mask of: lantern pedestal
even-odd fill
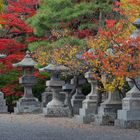
[[[128,83],[130,86],[130,87],[134,84],[133,88],[128,92],[127,91],[126,96],[122,101],[122,110],[119,110],[118,112],[118,116],[116,122],[115,120],[115,125],[120,127],[127,128],[140,128],[140,77],[137,77],[135,80],[135,84],[133,80],[127,79]],[[139,18],[134,21],[136,22],[133,22],[133,25],[137,28],[132,34],[130,37],[131,39],[135,39],[139,37],[140,37],[140,18]],[[138,42],[134,41],[136,42],[133,44],[129,44],[135,48],[135,44],[136,46]],[[137,60],[138,58],[139,60],[138,54],[134,54]],[[138,70],[140,69],[136,69],[134,70]],[[136,83],[137,85],[137,86],[135,85]]]
[[[42,93],[42,106],[43,108],[47,106],[46,105],[52,100],[52,92],[48,86],[45,90],[46,91]]]
[[[71,92],[75,87],[75,86],[69,83],[65,84],[62,88],[65,92],[65,99],[64,104],[69,107],[70,111],[70,117],[73,117],[73,108],[71,103],[71,99],[72,95]]]
[[[97,82],[95,79],[94,81],[93,74],[92,72],[87,72],[85,75],[85,79],[86,77],[88,81],[91,85],[91,92],[87,95],[85,100],[83,100],[82,104],[82,108],[79,109],[79,115],[75,116],[75,118],[76,122],[83,123],[87,124],[88,123],[92,122],[94,120],[94,116],[96,111],[97,101]]]
[[[83,95],[82,90],[82,85],[85,84],[86,80],[85,82],[85,79],[81,78],[78,78],[78,86],[77,86],[75,94],[72,96],[71,102],[73,109],[73,113],[75,114],[79,114],[79,109],[82,108],[82,102],[85,98],[85,95]],[[75,84],[75,82],[73,78],[71,81],[71,84]]]
[[[110,92],[108,96],[108,99],[104,101],[98,109],[98,113],[95,117],[95,123],[101,125],[114,125],[114,122],[117,117],[117,110],[121,109],[122,107],[121,99],[119,95],[119,93],[116,89],[113,93]]]
[[[46,82],[46,85],[50,87],[53,95],[52,98],[52,100],[47,104],[46,108],[43,109],[43,112],[46,117],[66,117],[70,116],[70,111],[69,107],[64,105],[64,101],[63,96],[65,96],[61,93],[62,91],[62,86],[63,86],[65,82],[60,80],[56,78],[51,78],[51,80]]]
[[[8,111],[6,104],[6,102],[4,98],[4,95],[1,91],[0,94],[0,113],[7,113]]]
[[[40,113],[42,112],[40,103],[37,98],[33,97],[32,90],[32,88],[37,82],[36,78],[33,76],[24,76],[20,78],[19,79],[19,83],[23,85],[24,87],[24,96],[22,98],[21,97],[17,103],[17,105],[14,111],[16,114],[27,113]]]
[[[126,93],[126,97],[122,100],[122,110],[118,110],[118,113],[117,120],[115,120],[115,126],[121,127],[124,128],[140,128],[140,91],[135,85],[130,91]]]

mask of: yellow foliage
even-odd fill
[[[113,92],[116,88],[120,89],[120,91],[123,87],[124,83],[124,77],[121,77],[117,76],[119,77],[114,77],[112,81],[103,80],[102,78],[102,82],[105,90]]]
[[[81,63],[79,59],[76,57],[79,52],[80,54],[81,48],[78,46],[74,46],[66,45],[62,47],[54,50],[52,54],[53,60],[55,64],[59,64],[67,66],[72,70],[76,70],[78,69],[80,70]]]
[[[132,22],[136,20],[139,16],[140,12],[140,0],[121,0],[120,9],[124,16],[125,16],[124,20],[123,18],[116,23],[113,30],[108,29],[104,29],[102,32],[102,34],[98,33],[96,37],[92,38],[88,38],[87,45],[88,43],[88,48],[92,48],[94,50],[102,50],[102,52],[107,52],[107,49],[108,51],[110,45],[112,44],[117,47],[120,47],[124,40],[129,40],[130,36],[132,32],[135,28],[132,24]],[[117,52],[113,52],[111,56],[111,53],[106,55],[108,55],[108,60],[104,59],[104,67],[102,67],[101,68],[102,63],[97,59],[89,59],[88,61],[92,66],[94,71],[96,71],[96,67],[98,69],[102,68],[100,69],[104,68],[105,71],[109,70],[107,74],[111,76],[111,79],[106,81],[101,80],[104,86],[104,89],[108,91],[114,91],[116,87],[117,88],[121,90],[124,84],[124,76],[120,76],[112,75],[111,71],[113,71],[113,67],[115,66],[110,67],[109,60],[109,58],[111,63],[112,59],[114,62],[114,57],[116,57],[116,63],[120,62],[118,61],[117,60],[117,56],[119,59],[120,55],[125,61],[125,58],[129,58],[124,55],[124,59],[122,56],[122,52],[118,51]],[[128,50],[125,50],[125,51],[126,56],[128,51],[129,53],[129,48]],[[123,46],[124,48],[126,47],[124,46]],[[121,73],[123,73],[122,70]],[[99,54],[98,57],[99,59]],[[102,54],[101,56],[103,56]],[[114,56],[113,55],[114,53]]]
[[[4,7],[4,4],[3,0],[0,0],[0,11],[2,11]]]
[[[51,51],[47,50],[49,51],[44,50],[43,47],[38,48],[36,51],[35,51],[33,56],[35,60],[36,59],[37,60],[39,65],[45,66],[49,63],[51,56]]]
[[[130,22],[132,22],[137,18],[139,17],[140,11],[140,1],[138,0],[121,0],[121,7],[125,15],[126,15]]]

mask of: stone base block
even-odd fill
[[[39,99],[33,98],[23,98],[19,99],[19,101],[17,102],[17,106],[14,108],[14,112],[17,114],[28,113],[34,113],[32,114],[36,113],[34,114],[39,113],[41,113],[42,112],[41,105],[38,100]]]
[[[77,115],[74,117],[76,122],[81,123],[89,124],[90,123],[93,121],[94,121],[94,115],[96,111],[96,101],[97,97],[96,93],[95,95],[90,94],[85,98],[87,99],[83,100],[82,104],[82,108],[79,109],[79,115]]]
[[[74,120],[79,123],[89,124],[90,123],[94,121],[94,114],[89,114],[85,116],[77,115],[74,116]]]
[[[82,101],[84,100],[80,100],[76,99],[78,100],[72,100],[72,102],[73,110],[74,114],[79,114],[79,109],[82,108]]]
[[[96,108],[96,103],[94,102],[89,101],[89,102],[86,103],[86,105],[83,101],[83,108],[80,108],[79,111],[79,115],[77,115],[75,116],[75,120],[80,123],[84,123],[87,124],[93,121],[94,121],[94,116]]]
[[[43,109],[43,113],[45,116],[46,117],[69,117],[71,113],[69,107],[55,107],[49,108],[47,107]]]
[[[140,121],[140,110],[118,110],[118,117],[117,118],[121,120],[132,121],[136,120],[134,121]]]
[[[131,129],[140,129],[140,121],[134,121],[130,120],[132,121],[129,120],[129,121],[117,119],[116,121],[115,119],[115,126],[120,128]]]
[[[46,90],[43,94],[42,92],[42,104],[41,102],[42,106],[42,107],[46,107],[46,106],[52,99],[52,92],[47,92]]]
[[[110,117],[112,116],[106,115],[95,115],[95,124],[100,125],[114,125],[114,118]]]
[[[7,113],[8,111],[8,109],[6,105],[6,100],[2,98],[2,100],[0,97],[0,113]]]
[[[90,115],[91,114],[95,114],[95,111],[96,107],[95,106],[92,108],[80,108],[79,112],[81,116],[85,116],[89,114]]]
[[[117,110],[120,109],[121,109],[121,104],[105,104],[107,105],[102,104],[99,108],[98,113],[99,114],[95,115],[95,123],[99,125],[114,125],[114,122],[117,117]]]
[[[115,121],[115,126],[122,128],[140,128],[140,110],[126,110],[122,109],[124,110],[118,110],[118,116],[116,120]]]
[[[8,110],[7,106],[0,106],[0,113],[7,113],[8,111]]]

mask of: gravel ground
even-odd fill
[[[119,129],[114,127],[106,126],[97,126],[81,124],[76,124],[73,119],[67,118],[46,118],[41,115],[23,115],[5,114],[1,114],[0,117],[0,140],[140,140],[140,132],[139,130],[129,129]]]

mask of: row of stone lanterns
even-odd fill
[[[42,71],[46,71],[51,74],[51,78],[46,84],[49,95],[51,95],[51,99],[47,103],[47,105],[43,108],[43,112],[45,116],[52,117],[52,116],[59,117],[66,117],[70,116],[71,112],[70,104],[71,106],[76,120],[85,123],[89,123],[94,122],[98,124],[104,125],[111,124],[115,122],[115,125],[127,128],[136,127],[140,124],[140,91],[129,79],[129,83],[132,85],[132,89],[127,93],[125,98],[121,102],[121,98],[120,98],[117,90],[114,91],[114,93],[109,93],[107,99],[102,103],[98,109],[98,113],[96,115],[97,99],[97,82],[93,76],[93,72],[89,71],[85,74],[85,77],[91,85],[91,91],[86,97],[82,94],[81,87],[85,82],[84,78],[78,77],[77,85],[75,94],[71,97],[70,93],[74,87],[75,81],[73,77],[70,84],[63,81],[58,78],[61,72],[66,72],[69,70],[66,66],[58,65],[49,64],[49,65],[39,70]],[[15,109],[15,113],[38,113],[42,112],[41,105],[37,98],[33,97],[32,88],[37,82],[36,78],[32,74],[34,68],[36,64],[31,57],[30,53],[27,51],[25,58],[20,62],[12,65],[15,67],[22,67],[24,72],[23,76],[19,79],[19,83],[21,83],[24,87],[24,96],[18,101]],[[140,19],[138,19],[133,23],[138,29],[133,33],[131,37],[135,38],[140,35]],[[65,96],[68,97],[64,99],[64,90],[65,92]],[[138,82],[140,81],[138,77]]]

